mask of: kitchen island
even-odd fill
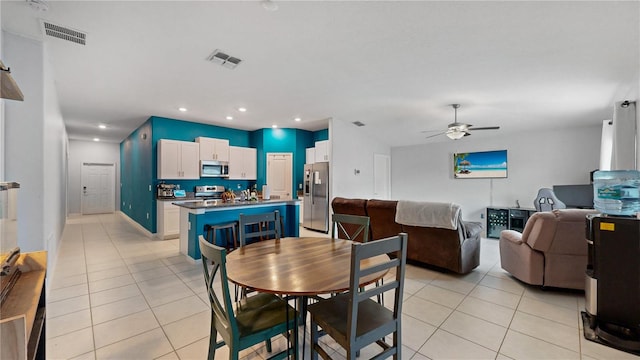
[[[252,214],[279,211],[283,221],[283,237],[297,237],[299,233],[299,216],[300,200],[296,199],[288,200],[231,201],[227,202],[220,200],[186,201],[179,201],[172,203],[180,207],[180,252],[192,260],[199,260],[201,255],[198,243],[198,236],[205,235],[204,228],[206,224],[220,224],[238,220],[240,214]],[[215,245],[223,246],[222,241]]]

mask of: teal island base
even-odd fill
[[[207,224],[213,225],[226,223],[239,220],[239,214],[254,214],[279,211],[283,221],[283,237],[299,237],[299,200],[267,200],[255,202],[240,202],[226,203],[218,201],[175,202],[174,204],[180,206],[180,252],[186,255],[193,260],[202,259],[198,243],[198,237],[202,235],[206,236],[204,229]],[[221,241],[215,245],[224,246]]]

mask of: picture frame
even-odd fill
[[[492,151],[473,152],[463,153],[453,153],[453,172],[454,178],[459,179],[486,178],[507,178],[508,174],[508,163],[507,150],[496,150]]]

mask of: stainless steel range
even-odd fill
[[[223,194],[225,190],[224,186],[216,185],[211,185],[207,186],[196,186],[195,189],[194,196],[197,198],[206,200],[207,199],[221,199]]]

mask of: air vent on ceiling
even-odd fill
[[[236,68],[240,64],[242,60],[238,58],[230,56],[218,49],[215,49],[207,58],[207,60],[220,65],[227,68],[232,69]]]
[[[43,33],[49,36],[65,40],[79,44],[86,45],[86,38],[87,34],[77,30],[71,29],[70,28],[44,21],[42,21]]]
[[[355,122],[351,122],[355,125],[359,127],[365,126],[365,124],[359,121],[353,121]]]

